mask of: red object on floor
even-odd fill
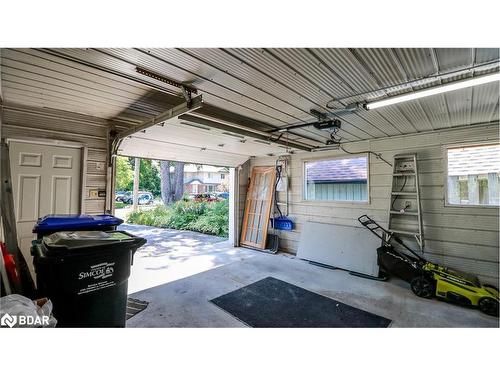
[[[7,274],[11,283],[17,285],[21,284],[21,280],[20,275],[17,269],[13,254],[8,253],[5,243],[1,242],[0,243],[1,252],[2,254]]]

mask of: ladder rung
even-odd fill
[[[415,235],[420,235],[420,233],[416,232],[404,231],[402,230],[388,229],[389,233],[390,232],[401,234],[413,235],[417,236]]]
[[[406,211],[402,212],[398,211],[390,211],[391,214],[408,215],[414,216],[418,216],[418,213],[416,212]]]
[[[288,203],[284,202],[276,202],[277,205],[285,205]]]
[[[395,195],[404,195],[415,196],[418,194],[415,192],[403,192],[397,191],[399,192],[393,192],[390,194]]]

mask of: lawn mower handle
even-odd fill
[[[390,245],[389,242],[392,238],[393,239],[420,260],[420,261],[427,262],[427,260],[421,256],[404,243],[398,236],[394,235],[394,233],[390,232],[378,224],[375,220],[371,219],[367,214],[358,217],[358,221],[365,227],[382,240],[384,245]],[[387,236],[385,237],[375,231],[379,229]],[[374,227],[370,227],[371,224]],[[390,240],[386,240],[387,237]]]

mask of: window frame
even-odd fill
[[[444,169],[443,178],[444,202],[444,207],[457,208],[471,208],[494,209],[499,209],[500,205],[491,205],[469,204],[457,204],[449,203],[448,198],[448,150],[451,149],[472,147],[485,146],[492,146],[499,145],[499,143],[494,141],[486,141],[482,142],[473,142],[459,143],[449,144],[443,145],[443,171]]]
[[[343,155],[327,156],[312,158],[306,158],[301,160],[302,164],[302,174],[301,178],[302,182],[301,185],[302,189],[301,196],[301,203],[312,204],[323,204],[339,206],[366,206],[371,204],[370,174],[370,153],[362,152],[360,153]],[[350,159],[358,157],[365,157],[367,161],[367,200],[360,201],[350,200],[320,200],[308,199],[306,196],[307,189],[306,172],[306,163],[311,162],[341,159]]]

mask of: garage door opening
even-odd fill
[[[233,194],[231,187],[231,168],[218,166],[118,156],[116,161],[114,211],[116,216],[124,220],[123,229],[148,239],[148,243],[137,255],[130,282],[130,293],[171,281],[173,278],[190,276],[195,273],[204,271],[218,265],[208,259],[207,254],[216,249],[231,248],[232,244],[229,239],[231,230],[230,209]],[[172,274],[172,270],[182,257],[182,263],[189,263],[189,268],[183,267]],[[175,253],[175,259],[170,258],[171,253]],[[160,272],[169,268],[170,272]]]

